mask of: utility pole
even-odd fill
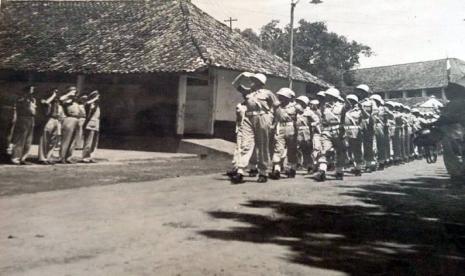
[[[290,47],[289,66],[289,70],[288,74],[289,80],[289,88],[292,89],[293,87],[293,65],[294,45],[294,14],[295,8],[298,3],[301,0],[297,0],[295,3],[294,0],[293,0],[291,2],[291,13],[290,18],[291,16],[290,29]]]
[[[300,0],[295,1],[291,0],[291,5],[290,34],[290,45],[289,66],[289,70],[288,74],[289,80],[289,88],[292,89],[293,85],[293,77],[292,79],[293,73],[293,66],[294,46],[294,13],[296,5],[298,4]],[[309,4],[319,4],[324,3],[320,0],[311,0]]]
[[[223,21],[225,22],[229,22],[231,32],[233,29],[232,23],[234,22],[237,22],[238,20],[239,19],[234,19],[231,17],[228,19]]]

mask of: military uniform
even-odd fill
[[[72,157],[74,151],[79,130],[79,122],[80,108],[78,103],[73,100],[73,101],[63,103],[63,105],[65,116],[63,120],[62,127],[62,135],[61,150],[60,154],[62,162],[71,162],[70,158]]]
[[[312,138],[315,131],[315,123],[320,121],[320,120],[316,112],[308,107],[302,113],[297,115],[296,122],[297,133],[297,137],[298,153],[301,158],[301,165],[306,168],[313,168],[314,164],[312,156],[312,150],[313,146],[312,142]]]
[[[58,143],[58,139],[61,135],[61,122],[64,117],[64,112],[62,107],[58,100],[54,100],[51,104],[47,106],[47,116],[48,118],[43,130],[43,132],[39,142],[39,161],[45,163],[49,162],[54,149]]]
[[[14,127],[16,120],[16,113],[15,100],[13,96],[10,96],[5,93],[0,93],[0,162],[4,162],[9,161],[11,153],[11,144]]]
[[[256,91],[248,93],[244,103],[247,109],[242,125],[242,137],[240,155],[238,162],[238,173],[243,174],[249,163],[251,157],[256,146],[258,163],[257,165],[260,175],[265,176],[267,175],[267,171],[270,164],[270,135],[273,122],[273,109],[279,106],[279,102],[276,96],[270,91],[265,89],[261,89]]]
[[[357,106],[355,106],[347,112],[345,122],[346,136],[348,140],[348,155],[353,163],[355,172],[359,176],[361,173],[363,163],[362,144],[362,135],[360,127],[361,122],[365,119],[364,112]]]
[[[375,152],[376,152],[375,133],[376,116],[377,112],[377,106],[375,102],[371,99],[368,98],[361,102],[364,107],[369,115],[368,119],[363,119],[361,125],[361,129],[363,149],[364,158],[366,169],[369,171],[375,170],[377,164]]]
[[[32,97],[26,96],[24,97],[20,97],[16,102],[16,113],[17,117],[12,138],[12,142],[13,146],[12,155],[11,159],[14,164],[17,164],[25,162],[28,156],[29,152],[33,139],[33,135],[35,123],[36,107],[36,100]]]
[[[331,103],[333,104],[328,103],[323,107],[321,120],[322,130],[318,144],[316,146],[320,152],[318,160],[319,173],[325,173],[327,169],[327,153],[332,149],[334,149],[336,154],[336,173],[339,177],[343,174],[343,170],[345,163],[345,157],[344,128],[342,120],[345,115],[345,111],[344,104],[337,102]]]
[[[281,169],[287,156],[287,160],[289,168],[295,172],[297,161],[297,145],[296,126],[297,112],[295,102],[291,102],[286,106],[280,108],[280,115],[276,117],[275,140],[274,139],[273,163],[273,170],[277,173],[281,172]]]
[[[96,151],[98,144],[99,138],[100,122],[100,118],[101,114],[99,105],[95,103],[89,104],[89,109],[87,113],[87,117],[85,122],[83,126],[83,148],[82,155],[84,162],[92,162],[92,154]]]

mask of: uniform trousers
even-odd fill
[[[247,167],[255,150],[257,157],[257,168],[260,175],[267,175],[267,171],[270,164],[270,137],[272,121],[272,116],[269,114],[261,114],[259,115],[246,115],[242,124],[242,139],[240,147],[240,157],[237,166],[239,170],[239,173],[243,174],[243,172]]]
[[[59,120],[55,118],[49,118],[49,119],[44,127],[42,135],[39,142],[39,161],[48,161],[53,153],[53,149],[55,148],[58,142],[58,138],[61,133],[61,124]]]
[[[403,160],[404,153],[404,149],[403,136],[404,138],[403,132],[403,128],[401,127],[396,127],[394,132],[393,141],[394,160],[396,161],[400,161]]]
[[[79,129],[79,119],[75,117],[64,117],[62,124],[62,139],[60,156],[62,161],[68,161],[72,157],[75,147],[77,137]]]
[[[379,164],[385,164],[388,160],[389,152],[387,151],[388,147],[386,145],[388,142],[388,133],[385,133],[385,129],[383,125],[379,124],[378,123],[375,127],[376,146],[377,150],[377,159]]]
[[[297,156],[298,161],[297,161],[302,167],[307,168],[311,166],[313,166],[312,155],[312,139],[310,128],[308,127],[303,126],[298,128],[297,139]]]
[[[345,152],[345,141],[339,130],[324,130],[316,142],[318,143],[313,146],[317,148],[319,153],[318,160],[318,167],[320,171],[326,171],[328,162],[326,157],[328,152],[332,149],[334,149],[336,154],[336,172],[339,173],[343,172],[343,167],[344,169],[346,155]]]
[[[273,161],[274,169],[281,172],[281,167],[283,163],[285,158],[287,157],[287,161],[290,168],[295,169],[297,161],[297,139],[296,135],[295,126],[292,124],[281,125],[279,123],[276,128],[275,141],[274,146],[273,157]]]
[[[92,157],[92,155],[96,150],[98,146],[99,136],[99,131],[95,130],[90,130],[87,129],[83,130],[83,142],[84,140],[83,147],[82,156],[84,161],[89,161]]]
[[[27,159],[33,139],[33,135],[35,123],[35,120],[33,116],[18,116],[16,122],[12,138],[13,149],[12,152],[12,161],[15,162],[25,161]]]

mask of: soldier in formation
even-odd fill
[[[97,150],[100,121],[99,95],[97,90],[87,95],[79,96],[76,87],[69,87],[64,95],[60,96],[58,89],[52,89],[51,93],[46,98],[36,102],[34,86],[28,86],[23,91],[9,107],[7,111],[14,111],[1,118],[10,120],[2,120],[2,141],[1,154],[3,162],[9,162],[16,165],[26,165],[31,164],[28,159],[33,138],[36,116],[39,104],[43,106],[45,111],[45,124],[41,132],[39,141],[38,160],[39,164],[51,165],[56,162],[65,163],[75,163],[72,155],[81,134],[83,143],[83,151],[82,161],[88,163],[95,162],[91,155]],[[59,147],[60,158],[52,159],[53,151]],[[4,109],[2,105],[2,114]]]
[[[233,184],[243,183],[245,171],[251,161],[253,152],[257,151],[259,175],[258,182],[266,182],[268,177],[276,181],[283,176],[294,179],[298,168],[305,168],[316,181],[325,181],[329,170],[334,168],[336,180],[343,180],[345,171],[357,176],[379,170],[383,170],[392,165],[404,164],[422,156],[421,150],[413,143],[416,133],[429,123],[428,118],[432,116],[393,101],[384,101],[380,95],[371,93],[370,88],[364,84],[357,86],[353,93],[345,96],[336,88],[318,92],[313,100],[305,96],[296,96],[295,92],[288,88],[282,88],[275,94],[266,89],[266,78],[263,74],[241,73],[232,84],[244,96],[244,101],[238,108],[238,121],[236,125],[237,143],[234,158],[235,169],[227,173]],[[246,80],[250,83],[249,87],[242,85]],[[268,168],[272,171],[267,174]]]

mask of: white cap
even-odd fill
[[[310,104],[315,105],[319,105],[320,104],[319,100],[315,99],[314,99],[310,101]]]
[[[357,89],[365,91],[366,93],[370,93],[370,91],[369,86],[365,84],[360,84],[362,85],[359,85],[356,87]]]
[[[326,96],[325,91],[319,91],[316,95],[321,97],[325,97]]]
[[[419,109],[415,108],[413,110],[412,108],[412,113],[420,113]]]
[[[344,100],[340,95],[340,91],[337,89],[332,87],[325,91],[325,95],[328,96],[332,96],[334,98],[338,99],[340,101],[344,101]]]
[[[282,88],[277,92],[277,96],[278,95],[291,99],[295,97],[295,92],[288,88]]]
[[[380,95],[376,94],[372,95],[369,97],[373,100],[377,101],[379,104],[384,105],[384,101]]]
[[[251,78],[254,78],[258,80],[264,85],[266,84],[267,78],[264,74],[258,73],[256,75],[255,73],[252,77],[251,75]]]
[[[309,98],[306,96],[300,96],[295,99],[298,100],[304,103],[308,106],[310,102]]]
[[[345,97],[349,100],[352,100],[356,102],[359,102],[359,100],[357,96],[353,94],[350,94]]]

